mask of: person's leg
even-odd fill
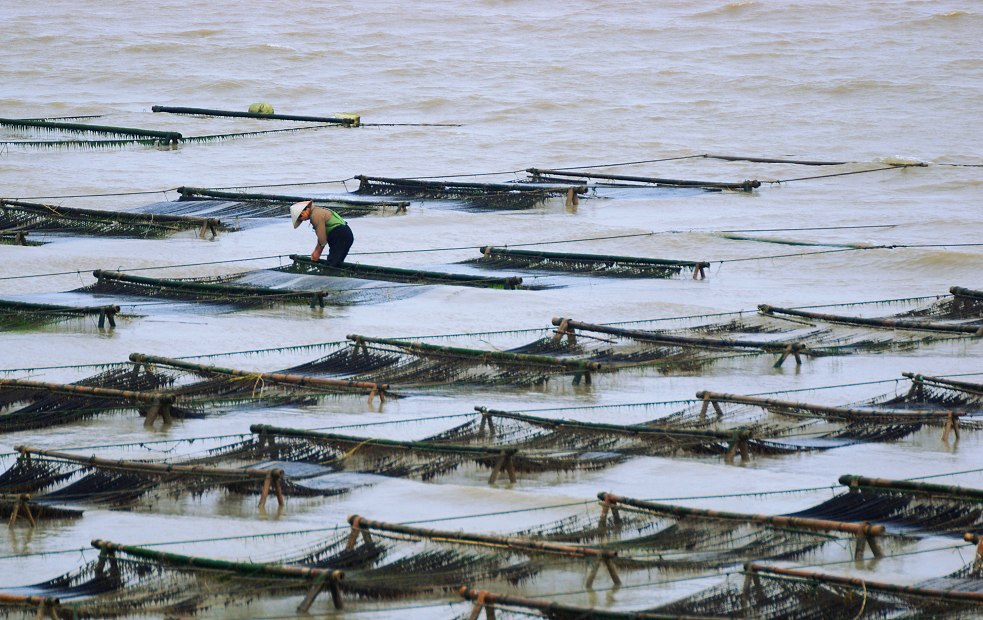
[[[345,260],[354,241],[353,233],[348,225],[344,225],[334,229],[329,233],[327,237],[329,253],[325,260],[328,265],[333,267],[340,266]]]

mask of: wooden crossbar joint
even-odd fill
[[[942,436],[942,441],[947,442],[950,431],[954,434],[955,439],[959,440],[960,436],[959,425],[959,415],[954,411],[949,411],[945,423]]]
[[[717,401],[711,398],[710,393],[704,393],[702,399],[702,404],[700,414],[701,421],[705,421],[709,406],[712,405],[718,420],[723,418],[724,414],[722,409]]]
[[[863,560],[864,552],[866,547],[870,548],[871,552],[875,558],[882,558],[883,554],[878,542],[874,539],[874,534],[868,522],[863,522],[856,535],[856,541],[854,553],[854,560],[859,561]]]
[[[773,368],[780,368],[789,356],[793,356],[797,366],[801,366],[802,362],[800,354],[806,347],[800,343],[787,343],[785,346],[776,362],[774,363]]]
[[[477,620],[483,608],[486,608],[486,604],[487,591],[482,590],[477,593],[472,610],[467,620]],[[486,617],[494,618],[494,613],[492,610],[491,616],[487,616],[488,612],[486,610]],[[487,608],[489,610],[494,609],[489,605]]]
[[[315,309],[317,307],[324,308],[324,297],[325,293],[323,291],[319,291],[314,293],[311,299],[310,306],[311,309]]]
[[[311,587],[301,604],[297,607],[298,611],[307,613],[317,596],[323,589],[326,583],[331,593],[332,602],[335,609],[343,609],[344,607],[342,595],[339,583],[343,577],[342,571],[334,571],[330,572],[324,571],[318,574],[312,580]]]
[[[706,279],[706,274],[705,270],[710,266],[709,262],[705,262],[701,261],[694,264],[692,275],[692,279],[697,280],[702,280]]]
[[[114,548],[103,548],[100,552],[95,568],[95,572],[97,576],[103,576],[108,561],[110,574],[111,579],[115,581],[119,579],[120,572]]]
[[[346,550],[350,551],[354,549],[360,533],[364,544],[372,544],[373,542],[371,534],[368,529],[361,528],[360,523],[360,516],[356,515],[352,515],[348,517],[351,528],[346,544]]]
[[[98,324],[98,328],[103,329],[108,321],[111,329],[116,327],[115,316],[117,309],[115,306],[108,306],[100,309]]]
[[[495,437],[496,430],[494,424],[493,418],[489,411],[483,407],[478,408],[478,410],[481,415],[481,421],[479,425],[478,435],[483,437],[487,427],[488,433],[491,437]]]
[[[559,342],[565,334],[566,335],[568,344],[572,345],[576,344],[576,334],[574,329],[569,326],[569,319],[563,318],[560,322],[555,331],[553,337],[554,342]]]
[[[369,394],[368,400],[368,404],[372,405],[376,396],[378,396],[380,400],[380,404],[384,403],[386,399],[385,391],[385,387],[379,384],[374,384]]]
[[[368,350],[367,345],[364,339],[360,336],[355,339],[354,348],[355,353],[361,352],[368,355]]]

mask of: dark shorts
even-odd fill
[[[327,238],[328,247],[329,251],[328,256],[323,260],[330,266],[340,266],[345,260],[354,241],[354,237],[350,228],[347,224],[335,228],[328,233]]]

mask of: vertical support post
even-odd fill
[[[760,580],[760,577],[750,564],[745,564],[744,568],[745,578],[743,584],[741,597],[743,612],[743,616],[748,616],[752,602],[752,587],[754,590],[753,594],[763,597],[763,591]]]
[[[261,508],[265,507],[266,502],[272,485],[273,475],[272,469],[271,471],[267,472],[262,488],[258,506]]]
[[[955,411],[949,411],[944,427],[942,437],[942,441],[947,442],[950,431],[953,433],[956,440],[960,439],[960,434],[958,424],[959,417]]]
[[[694,264],[692,275],[692,279],[697,280],[702,280],[706,279],[705,269],[709,267],[709,262],[698,262]]]

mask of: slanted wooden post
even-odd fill
[[[579,197],[577,193],[576,188],[572,187],[567,189],[565,207],[569,208],[579,206]]]
[[[862,523],[862,527],[858,529],[856,536],[856,542],[854,554],[854,560],[859,561],[863,560],[865,547],[869,546],[872,553],[875,558],[882,558],[883,554],[878,543],[875,538],[869,523],[865,521]]]
[[[950,411],[947,416],[942,435],[942,441],[947,442],[950,431],[953,433],[956,440],[960,439],[959,425],[959,415],[954,411]]]
[[[20,512],[23,512],[30,525],[32,528],[36,526],[36,521],[30,509],[29,503],[30,495],[26,494],[20,494],[17,498],[15,505],[8,523],[8,527],[13,527],[17,519]]]
[[[780,368],[790,355],[794,357],[797,366],[801,366],[802,362],[800,355],[800,353],[805,347],[800,343],[790,343],[785,345],[785,347],[778,359],[774,364],[772,368]]]
[[[705,421],[709,406],[712,404],[718,420],[722,418],[724,414],[718,402],[712,399],[709,392],[702,392],[702,399],[703,401],[700,414],[701,421]],[[700,393],[696,395],[700,398]]]
[[[515,483],[517,480],[513,457],[516,451],[513,449],[501,450],[499,458],[488,480],[488,484],[495,484],[500,473],[504,471],[508,473],[510,483]]]
[[[752,606],[752,586],[754,589],[754,594],[763,598],[764,594],[761,584],[760,577],[754,569],[752,565],[749,563],[744,565],[744,572],[745,576],[743,584],[741,598],[744,616],[748,616]]]
[[[332,602],[335,609],[343,609],[344,605],[339,583],[343,578],[343,571],[335,571],[331,572],[323,571],[318,573],[313,579],[311,587],[301,604],[297,607],[298,611],[306,613],[309,609],[318,595],[323,589],[325,584],[327,583],[331,592]]]
[[[742,462],[746,462],[750,460],[750,450],[747,442],[748,436],[740,430],[737,430],[730,441],[725,456],[725,463],[733,463],[734,458],[739,451]]]
[[[602,492],[598,496],[601,501],[601,512],[598,525],[601,536],[606,536],[607,532],[607,521],[608,513],[611,513],[613,523],[619,527],[622,521],[619,510],[617,497],[609,493]]]
[[[478,433],[480,437],[485,437],[485,430],[487,426],[490,437],[494,437],[496,432],[494,424],[493,417],[487,409],[486,407],[476,406],[475,409],[482,415]]]
[[[274,469],[268,471],[264,481],[259,502],[259,507],[264,508],[271,489],[273,490],[277,498],[278,504],[281,508],[285,506],[285,499],[282,492],[281,481],[283,470],[279,469]]]
[[[585,588],[589,590],[593,589],[593,584],[597,573],[601,565],[605,566],[615,586],[621,586],[622,582],[613,564],[612,558],[616,556],[616,552],[604,551],[597,559],[589,571],[585,584]]]
[[[700,262],[694,263],[692,275],[692,279],[697,280],[697,279],[702,280],[706,279],[705,269],[709,267],[709,262]]]
[[[144,428],[152,428],[158,416],[162,418],[163,422],[163,426],[167,427],[173,423],[172,410],[172,400],[169,398],[160,398],[154,400],[150,407],[147,411],[144,423]]]

